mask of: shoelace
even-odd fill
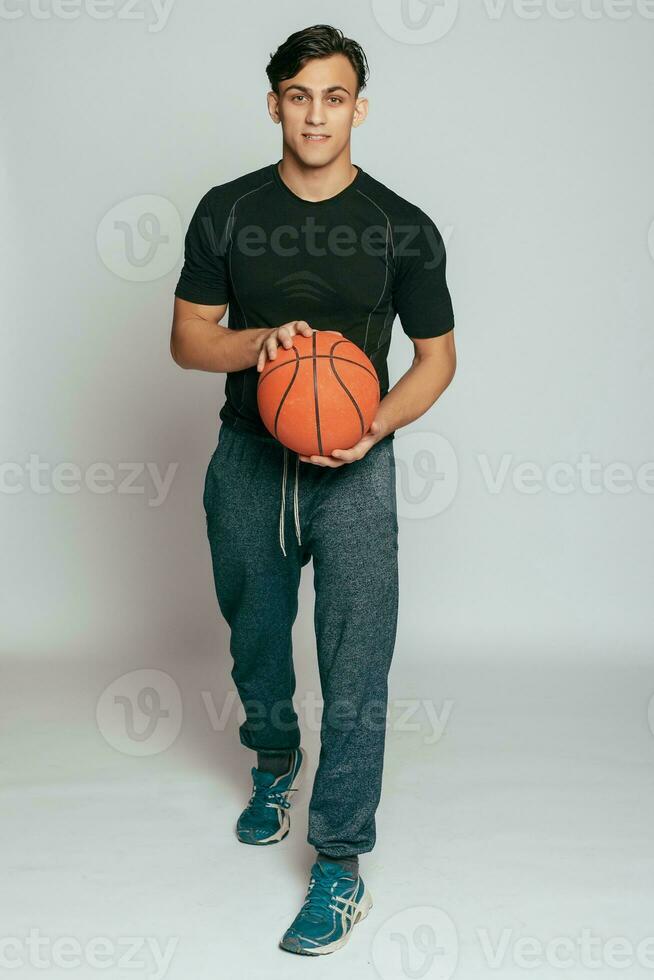
[[[248,804],[254,808],[265,807],[282,807],[288,809],[291,805],[290,801],[284,797],[288,794],[297,791],[298,787],[294,787],[286,789],[272,789],[271,787],[256,783]]]
[[[335,910],[332,904],[333,892],[335,882],[325,877],[316,878],[312,874],[305,899],[301,910],[311,919],[318,921],[321,919],[321,912],[325,905],[331,910]]]
[[[320,922],[321,917],[320,913],[326,903],[329,910],[342,914],[345,909],[346,917],[351,921],[353,914],[352,905],[354,904],[352,899],[347,897],[333,894],[338,879],[331,879],[325,875],[318,877],[311,875],[306,897],[302,906],[302,911],[310,918]],[[336,905],[332,902],[342,902],[344,905]]]

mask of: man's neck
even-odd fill
[[[294,155],[284,149],[283,156],[278,168],[278,174],[291,191],[303,199],[316,202],[330,198],[338,194],[348,186],[357,176],[358,170],[351,162],[349,148],[342,155],[323,167],[306,166]]]

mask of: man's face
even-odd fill
[[[340,53],[323,58],[309,60],[293,78],[281,81],[279,98],[272,92],[268,92],[268,106],[271,117],[282,125],[284,144],[308,166],[324,166],[337,157],[349,143],[352,127],[361,124],[367,113],[367,99],[355,97],[357,76],[348,58]]]

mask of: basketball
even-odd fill
[[[301,455],[329,455],[333,449],[350,449],[369,430],[380,401],[380,386],[376,370],[367,355],[353,342],[333,332],[316,330],[308,337],[298,333],[293,338],[293,346],[287,349],[280,345],[273,360],[267,359],[258,379],[257,400],[261,418],[268,431],[286,447]]]

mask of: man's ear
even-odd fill
[[[352,126],[356,127],[363,123],[367,117],[369,105],[368,99],[363,97],[356,100]]]
[[[275,123],[280,123],[280,118],[278,110],[279,102],[278,96],[272,90],[267,93],[267,99],[268,111],[271,118]]]

